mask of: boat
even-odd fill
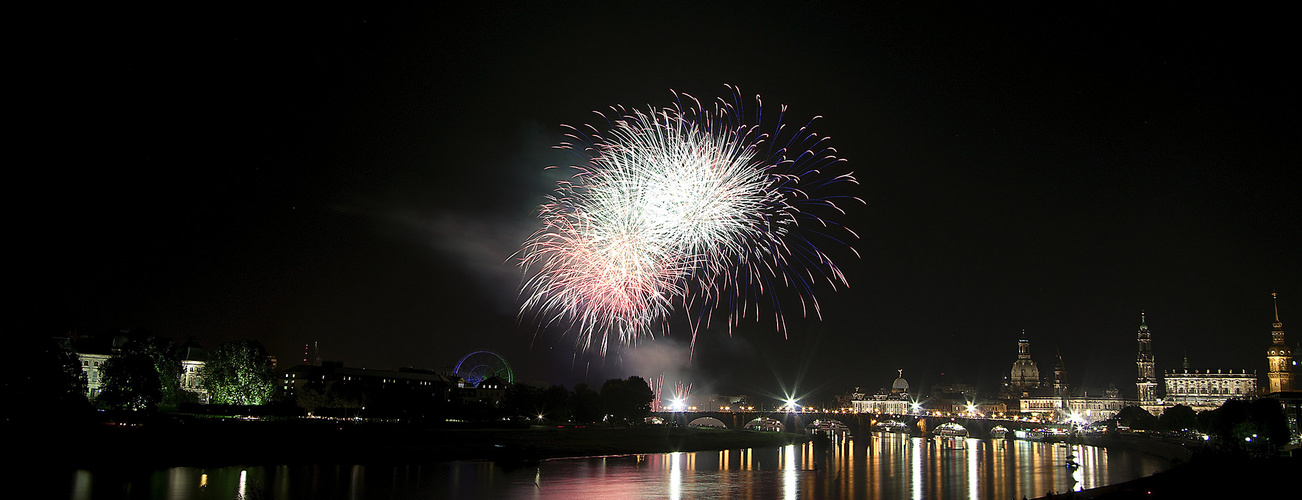
[[[1044,441],[1045,435],[1043,431],[1039,429],[1033,429],[1029,430],[1018,430],[1014,432],[1014,437],[1019,440],[1038,441]]]
[[[891,420],[882,420],[873,426],[872,429],[874,432],[895,433],[899,433],[906,434],[910,433],[910,428],[902,422]]]
[[[1075,460],[1076,456],[1074,454],[1070,454],[1066,459],[1064,466],[1069,469],[1074,470],[1080,467],[1080,464]]]
[[[947,422],[937,426],[934,431],[935,434],[942,437],[957,437],[966,438],[969,434],[966,428],[959,424],[954,422]]]

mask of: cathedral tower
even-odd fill
[[[1068,390],[1065,377],[1065,364],[1060,352],[1057,352],[1057,361],[1054,370],[1054,376],[1053,391],[1055,397],[1064,397],[1068,396]]]
[[[1296,390],[1294,383],[1294,375],[1292,371],[1292,351],[1286,344],[1281,322],[1278,315],[1277,294],[1272,292],[1275,312],[1275,320],[1272,326],[1272,344],[1268,347],[1266,352],[1268,364],[1268,393],[1287,392]]]
[[[1155,362],[1151,347],[1151,338],[1144,314],[1141,310],[1141,324],[1138,331],[1137,378],[1138,399],[1142,403],[1150,403],[1156,400],[1157,379],[1155,373]]]

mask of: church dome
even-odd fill
[[[1010,379],[1011,385],[1021,387],[1032,386],[1038,386],[1040,378],[1040,376],[1037,364],[1032,361],[1025,359],[1018,359],[1014,364],[1010,372]]]
[[[907,393],[909,388],[908,382],[903,378],[901,373],[899,377],[892,383],[891,391],[894,393]]]

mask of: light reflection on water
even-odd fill
[[[281,499],[506,498],[602,498],[666,497],[674,499],[711,497],[811,499],[832,498],[985,498],[1000,499],[1042,496],[1046,493],[1088,489],[1153,474],[1170,466],[1164,461],[1142,454],[1079,446],[1011,440],[916,438],[895,434],[878,434],[866,439],[837,438],[826,444],[806,444],[772,448],[550,460],[534,465],[506,470],[490,462],[457,462],[411,465],[317,465],[205,468],[178,467],[122,476],[78,470],[70,475],[71,498]],[[1071,454],[1081,466],[1074,470],[1063,465]]]

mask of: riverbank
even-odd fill
[[[1192,446],[1141,436],[1102,436],[1086,439],[1085,444],[1120,450],[1144,453],[1162,458],[1173,464],[1172,468],[1143,478],[1079,492],[1072,492],[1041,497],[1047,499],[1097,499],[1108,500],[1168,498],[1201,498],[1240,497],[1276,495],[1280,487],[1295,481],[1294,477],[1302,470],[1302,460],[1290,457],[1250,458],[1235,455],[1217,454],[1197,443]]]
[[[733,449],[782,446],[808,439],[801,434],[656,426],[624,428],[606,427],[534,427],[522,429],[452,429],[330,422],[225,422],[189,422],[179,425],[120,428],[106,427],[45,437],[35,446],[19,453],[40,462],[74,468],[107,469],[120,468],[327,463],[425,463],[458,460],[495,460],[505,464],[527,463],[551,458]],[[94,449],[89,453],[77,453],[77,449]],[[124,462],[124,454],[133,458]]]
[[[1085,491],[1046,496],[1045,499],[1091,499],[1098,500],[1224,498],[1243,498],[1288,496],[1287,491],[1295,491],[1296,476],[1302,469],[1302,459],[1281,457],[1269,458],[1251,458],[1220,456],[1200,456],[1191,461],[1147,477]]]

